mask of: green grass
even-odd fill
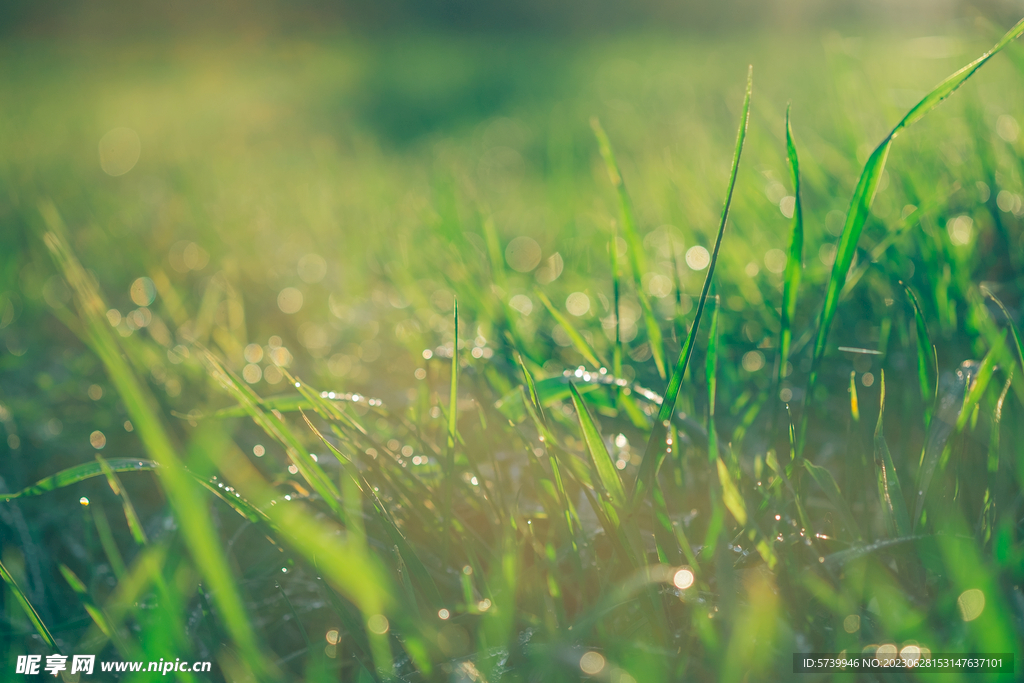
[[[18,40],[0,49],[0,84],[15,96],[1,106],[0,177],[10,199],[0,212],[0,424],[0,576],[3,580],[0,667],[27,653],[94,653],[107,660],[213,660],[214,674],[179,674],[181,681],[640,681],[789,679],[793,652],[859,652],[912,644],[943,652],[1022,652],[1024,545],[1020,315],[1024,236],[1024,54],[1021,23],[1005,34],[984,26],[957,38],[739,37],[680,45],[655,37],[562,44],[417,37],[381,44],[276,38],[258,52],[245,44],[116,45],[100,48]],[[143,152],[131,172],[110,178],[98,166],[96,142],[115,125],[137,129]]]

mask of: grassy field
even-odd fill
[[[179,681],[744,681],[789,679],[795,652],[1016,653],[1024,635],[1024,374],[1019,336],[1024,272],[1024,47],[1007,28],[972,22],[929,37],[886,30],[675,39],[653,34],[586,40],[399,35],[372,40],[333,36],[88,42],[21,37],[0,45],[0,418],[0,561],[3,571],[0,665],[12,677],[18,655],[95,654],[102,661],[211,660],[212,673],[174,673]],[[152,681],[154,673],[97,673],[93,680]],[[1012,680],[1014,676],[964,672],[948,680]],[[996,44],[998,54],[958,73]]]

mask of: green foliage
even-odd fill
[[[827,61],[793,48],[800,76],[770,63],[752,110],[752,69],[740,98],[738,50],[678,52],[657,42],[575,47],[587,76],[519,66],[551,93],[519,94],[507,116],[439,129],[434,137],[370,141],[389,124],[358,119],[359,107],[385,113],[396,81],[434,93],[479,73],[494,47],[404,43],[400,66],[361,65],[360,58],[383,60],[389,46],[294,46],[281,66],[240,66],[222,83],[206,65],[160,75],[153,64],[140,71],[143,84],[167,81],[185,102],[159,118],[163,100],[142,88],[138,166],[123,175],[103,174],[48,137],[96,125],[15,77],[25,65],[0,67],[0,83],[47,115],[12,117],[15,136],[0,136],[0,170],[12,200],[0,215],[0,340],[11,353],[0,358],[0,561],[4,592],[0,666],[26,653],[95,652],[100,658],[214,660],[213,681],[568,681],[785,680],[800,650],[857,652],[916,642],[934,651],[1011,650],[1022,640],[1019,586],[1024,559],[1019,503],[1024,477],[1019,325],[1024,159],[1020,73],[990,68],[943,111],[932,111],[1024,30],[1023,23],[913,106],[873,152],[858,142],[891,107],[887,88],[858,86],[875,68],[901,93],[953,66],[938,58],[894,75],[891,63],[911,47],[827,39]],[[680,54],[723,62],[676,91]],[[836,93],[799,82],[805,71],[843,84]],[[776,105],[791,95],[797,104],[800,157],[789,112]],[[902,150],[892,140],[929,113]],[[615,55],[648,55],[636,69]]]

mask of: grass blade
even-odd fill
[[[459,320],[458,305],[457,299],[454,303],[454,331],[451,374],[450,383],[450,391],[448,421],[448,445],[449,449],[454,449],[457,438],[457,408],[459,365],[458,342],[459,342],[458,329]]]
[[[777,380],[780,385],[784,378],[792,341],[792,324],[795,315],[798,291],[803,268],[803,219],[798,155],[792,136],[790,113],[790,107],[787,107],[786,122],[787,157],[794,190],[795,201],[791,227],[791,234],[788,258],[785,272],[781,314],[779,369]]]
[[[637,506],[650,486],[665,455],[664,444],[668,424],[673,414],[681,385],[693,348],[699,326],[707,300],[722,242],[732,200],[740,160],[746,136],[752,88],[752,66],[748,71],[748,78],[727,190],[720,221],[718,233],[705,280],[698,302],[693,323],[681,350],[656,421],[653,426],[642,460],[632,494],[632,506]]]
[[[101,545],[115,576],[119,580],[124,576],[127,570],[122,557],[112,533],[108,520],[101,506],[97,505],[90,511],[97,531]]]
[[[806,399],[810,403],[819,365],[824,353],[829,330],[838,306],[840,294],[855,253],[862,230],[866,222],[877,191],[891,146],[897,135],[905,128],[918,121],[954,92],[992,57],[1024,33],[1024,18],[1001,38],[991,50],[945,79],[913,107],[897,124],[875,149],[866,162],[851,200],[826,292],[813,351],[812,364]]]
[[[444,536],[444,557],[450,557],[450,539],[454,534],[450,532],[453,525],[452,514],[455,470],[456,446],[458,442],[457,427],[457,405],[459,366],[459,357],[458,300],[455,299],[453,317],[454,322],[451,366],[449,406],[447,420],[447,447],[445,451],[444,470],[442,525]]]
[[[856,384],[856,372],[851,370],[849,386],[850,400],[850,407],[851,417],[854,423],[858,423],[860,418],[859,403],[859,399]]]
[[[49,631],[27,597],[4,565],[0,561],[0,579],[7,583],[16,600],[32,624],[38,634],[47,645],[55,652],[61,652]]]
[[[934,401],[937,395],[938,383],[938,377],[936,377],[934,389],[930,391],[929,366],[937,365],[936,351],[931,341],[919,300],[914,291],[906,284],[902,283],[913,308],[915,317],[918,373],[922,399],[925,406],[925,428],[929,425]]]
[[[745,502],[729,471],[728,467],[721,457],[716,457],[716,464],[719,481],[722,489],[722,502],[742,528],[746,526],[748,518]]]
[[[107,638],[118,642],[119,649],[124,655],[124,649],[119,641],[118,636],[101,607],[96,604],[86,586],[76,574],[66,565],[61,563],[58,568],[66,581],[82,602],[85,609],[96,625]]]
[[[883,516],[889,535],[893,538],[911,535],[911,525],[899,481],[883,432],[883,419],[885,403],[885,380],[884,371],[882,369],[880,383],[880,402],[879,415],[874,435],[874,454],[879,495],[882,504]]]
[[[65,469],[15,493],[7,494],[2,494],[5,502],[16,498],[35,496],[65,487],[103,474],[103,467],[97,462],[91,462]],[[147,471],[156,469],[158,466],[155,462],[135,459],[112,459],[105,462],[112,472]]]
[[[615,468],[611,457],[587,407],[574,385],[570,383],[570,387],[573,402],[587,447],[599,479],[603,487],[607,492],[613,505],[621,509],[625,501],[625,492],[619,475]]]
[[[611,271],[613,287],[613,313],[615,321],[615,346],[613,352],[613,363],[612,370],[616,377],[622,376],[622,353],[620,307],[621,285],[620,281],[621,275],[618,258],[618,228],[615,224],[612,239],[609,244],[609,249],[611,260]]]
[[[596,353],[583,337],[574,327],[552,304],[548,298],[543,292],[537,291],[537,295],[553,317],[566,333],[579,353],[596,369],[604,365],[598,358]]]
[[[709,463],[714,463],[718,456],[718,440],[714,422],[717,387],[718,331],[719,310],[718,301],[716,296],[710,324],[709,337],[706,361],[706,377],[708,393],[708,416],[707,425],[708,443],[707,454]]]
[[[963,430],[988,386],[996,368],[997,361],[1003,354],[1005,350],[1005,342],[992,347],[983,359],[977,373],[969,387],[961,410],[956,422],[955,431],[959,432]]]
[[[95,457],[103,472],[112,491],[121,498],[123,510],[132,536],[138,545],[145,546],[148,542],[140,520],[127,491],[121,484],[120,480],[114,471],[101,456],[97,453]]]
[[[617,193],[619,201],[620,217],[622,225],[637,295],[640,302],[654,361],[661,379],[665,379],[667,370],[662,335],[647,294],[642,285],[642,277],[647,271],[642,241],[636,229],[631,203],[607,135],[596,117],[591,119],[591,125],[598,143],[600,153],[605,163],[610,180]],[[613,241],[613,254],[616,246]]]

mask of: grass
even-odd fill
[[[4,667],[24,653],[94,653],[104,660],[210,659],[215,680],[307,681],[770,680],[789,678],[794,652],[869,652],[912,644],[937,652],[1021,652],[1023,542],[1019,323],[1024,175],[1021,22],[954,76],[978,35],[937,42],[950,56],[893,71],[892,36],[800,48],[809,73],[799,80],[766,56],[741,89],[738,46],[708,47],[718,69],[682,71],[702,50],[623,42],[613,47],[641,64],[599,55],[610,46],[576,44],[571,59],[528,45],[526,59],[554,65],[537,86],[502,61],[504,46],[418,44],[427,58],[396,66],[370,46],[282,43],[272,49],[288,66],[249,62],[250,52],[149,53],[147,63],[89,82],[66,59],[76,48],[16,44],[0,76],[21,97],[0,144],[10,203],[2,212],[0,414],[6,439],[0,508]],[[108,107],[128,113],[144,142],[137,168],[120,177],[99,176],[90,129],[110,129]],[[881,77],[897,91],[941,83],[890,112]],[[92,89],[93,114],[54,112],[63,98]],[[388,133],[420,107],[434,134]],[[50,56],[54,70],[32,82],[23,54]],[[479,87],[505,82],[512,98],[488,109]],[[707,89],[726,73],[736,87]],[[452,97],[417,99],[417,87]],[[67,142],[89,139],[88,155]],[[163,110],[175,92],[187,103]]]

